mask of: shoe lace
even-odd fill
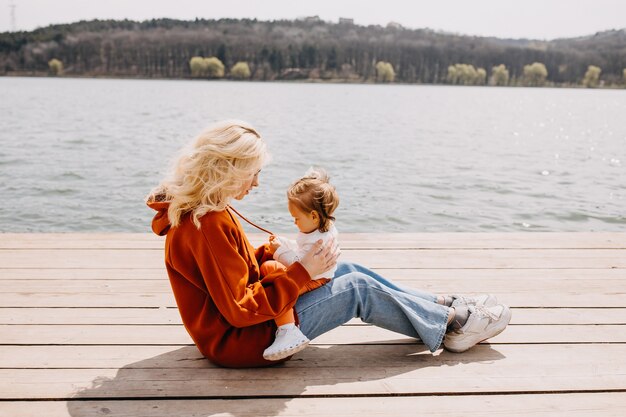
[[[476,306],[475,308],[475,312],[484,317],[489,317],[491,320],[496,321],[500,318],[494,313],[486,307],[481,305],[482,306]]]
[[[462,295],[458,295],[454,294],[456,295],[452,295],[453,300],[453,304],[457,304],[474,305],[479,304],[479,299],[475,297]]]
[[[465,304],[476,304],[478,300],[476,298],[468,296],[457,296],[456,298],[461,302]]]

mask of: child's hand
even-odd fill
[[[271,235],[269,238],[269,243],[270,243],[269,247],[270,249],[270,253],[273,255],[280,246],[280,242],[278,238],[274,235]]]

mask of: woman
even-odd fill
[[[298,262],[264,276],[259,273],[259,264],[271,259],[267,244],[254,250],[229,204],[232,199],[242,200],[258,183],[258,176],[268,157],[265,144],[255,129],[244,122],[226,121],[213,126],[198,136],[177,160],[170,176],[148,196],[147,204],[157,211],[151,227],[157,235],[166,235],[165,262],[170,281],[184,325],[202,354],[215,364],[227,367],[247,367],[266,366],[285,361],[266,361],[262,353],[272,342],[276,327],[274,319],[293,308],[302,331],[310,340],[356,317],[366,322],[419,339],[433,352],[439,348],[446,334],[444,346],[449,350],[462,352],[479,342],[500,333],[510,321],[511,314],[508,307],[498,304],[493,296],[487,295],[476,298],[440,296],[398,286],[364,267],[350,263],[337,263],[338,252],[332,243],[323,247],[320,241]],[[299,297],[299,290],[313,277],[336,266],[336,275],[329,283]]]

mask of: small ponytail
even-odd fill
[[[325,183],[329,183],[330,178],[326,171],[322,168],[316,167],[310,167],[305,174],[303,178],[317,179]]]

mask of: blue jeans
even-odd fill
[[[300,296],[295,306],[300,324],[300,329],[310,340],[347,322],[352,318],[359,317],[363,321],[410,337],[419,338],[433,352],[439,348],[446,330],[448,317],[450,309],[437,303],[435,295],[417,290],[399,286],[366,268],[353,263],[341,262],[338,266],[335,276],[328,284]]]

